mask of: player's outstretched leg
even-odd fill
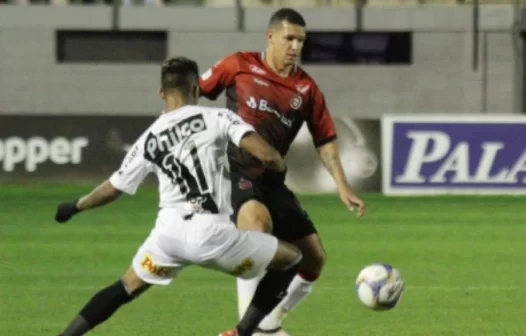
[[[302,257],[301,252],[297,248],[290,244],[281,241],[274,257],[270,264],[266,273],[261,280],[247,309],[243,316],[234,330],[224,332],[219,336],[251,336],[265,316],[271,312],[274,308],[286,295],[288,286],[296,274]]]
[[[303,257],[302,261],[299,267],[299,271],[292,281],[287,291],[287,295],[276,307],[259,325],[258,332],[255,336],[271,335],[280,336],[288,336],[288,334],[281,329],[282,322],[288,313],[292,311],[311,293],[313,285],[318,278],[325,263],[326,258],[326,254],[319,235],[315,233],[292,243],[299,248],[302,253]]]
[[[253,199],[245,202],[239,209],[236,220],[237,227],[241,229],[246,230],[268,233],[272,232],[272,223],[270,214],[266,206],[257,200]],[[263,275],[250,279],[237,278],[238,310],[240,319],[242,318],[254,295],[256,288],[261,280]]]
[[[138,277],[133,268],[130,268],[120,280],[113,284],[103,289],[93,296],[89,302],[85,305],[79,313],[67,327],[59,336],[79,336],[84,335],[96,326],[102,323],[112,316],[115,311],[125,304],[131,301],[151,286]]]

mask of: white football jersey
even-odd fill
[[[178,208],[188,213],[200,212],[219,213],[230,213],[230,183],[227,169],[226,150],[229,141],[238,146],[243,136],[248,132],[254,131],[253,127],[245,122],[233,112],[227,109],[188,105],[161,115],[140,137],[129,150],[120,167],[110,178],[110,183],[116,188],[126,193],[134,194],[141,183],[149,173],[154,173],[158,176],[160,197],[159,204],[160,208]]]

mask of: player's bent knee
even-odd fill
[[[299,265],[303,257],[302,253],[298,248],[291,244],[287,243],[283,241],[279,241],[277,249],[275,255],[268,268],[275,270],[284,270],[292,268]]]
[[[237,227],[241,229],[262,232],[268,233],[272,232],[272,223],[270,214],[266,206],[262,203],[256,200],[249,200],[243,204],[239,210],[237,217]]]
[[[308,273],[320,273],[326,263],[327,259],[327,255],[320,238],[318,234],[313,234],[302,239],[294,242],[294,245],[298,247],[302,251],[303,255],[303,259],[300,266],[300,271]]]
[[[315,267],[321,269],[326,263],[327,259],[327,255],[325,251],[326,250],[318,250],[312,255],[311,256],[311,264]]]
[[[124,287],[129,295],[131,300],[137,297],[149,288],[151,285],[147,283],[139,277],[133,268],[129,268],[126,272],[121,279]]]
[[[320,273],[326,263],[327,257],[325,251],[320,251],[317,253],[310,253],[304,256],[300,265],[300,271],[307,273]]]

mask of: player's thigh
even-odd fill
[[[295,196],[289,189],[284,186],[278,190],[271,193],[265,194],[265,201],[269,208],[273,223],[273,234],[278,238],[290,242],[295,242],[317,233],[317,231],[312,221]]]
[[[231,203],[234,211],[233,214],[232,219],[240,229],[264,232],[272,232],[272,222],[270,213],[263,201],[263,196],[257,183],[237,173],[232,172],[231,177],[231,182],[232,186],[231,191]]]
[[[268,234],[252,231],[240,230],[231,226],[224,229],[225,238],[224,241],[227,242],[221,252],[213,258],[201,265],[208,268],[213,268],[232,275],[243,278],[252,278],[264,272],[274,260],[278,252],[285,253],[281,251],[283,248],[278,249],[279,245],[278,239]],[[292,258],[292,255],[281,256],[281,259]]]
[[[177,275],[186,265],[184,262],[173,256],[168,256],[160,246],[159,241],[162,236],[156,229],[154,229],[138,250],[132,261],[132,267],[138,278],[145,282],[145,283],[159,285],[169,285]]]
[[[245,202],[240,208],[237,215],[236,220],[236,225],[239,229],[263,232],[268,233],[272,233],[272,221],[270,213],[265,204],[260,201],[255,199],[252,199]]]

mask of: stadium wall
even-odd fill
[[[473,36],[470,9],[421,7],[392,9],[372,8],[364,12],[364,29],[383,31],[413,31],[413,63],[409,66],[306,66],[325,92],[332,113],[336,119],[343,162],[350,182],[360,191],[381,191],[391,194],[420,194],[458,191],[473,192],[469,186],[490,184],[504,192],[520,193],[525,191],[526,151],[522,141],[515,145],[513,136],[505,143],[496,139],[465,139],[446,128],[427,130],[418,123],[420,116],[439,113],[442,122],[460,113],[481,118],[485,111],[504,118],[514,110],[514,51],[511,33],[512,13],[510,7],[485,7],[481,9],[478,67],[473,69]],[[157,98],[159,64],[61,64],[57,62],[56,29],[111,30],[111,9],[106,7],[26,7],[8,6],[0,9],[0,183],[54,181],[97,181],[108,176],[119,164],[130,144],[160,111],[162,102]],[[235,12],[231,9],[122,8],[120,27],[126,30],[168,30],[168,55],[184,54],[197,59],[204,70],[223,56],[240,49],[261,49],[264,44],[264,29],[271,9],[246,9],[246,32],[236,32]],[[289,173],[287,183],[294,191],[313,193],[335,191],[331,178],[317,159],[308,131],[303,128],[288,157]],[[451,146],[432,159],[424,154],[412,155],[415,143],[404,133],[382,131],[386,120],[396,121],[399,114],[414,116],[416,131],[425,133],[429,142],[437,141],[436,131],[447,134]],[[311,30],[353,30],[357,27],[353,10],[303,9]],[[397,176],[419,179],[403,170],[417,159],[424,182],[398,183]],[[477,125],[468,125],[460,135],[481,134]],[[496,135],[508,134],[507,128],[492,127]],[[392,157],[402,158],[401,164],[392,165]],[[523,129],[513,126],[520,140]],[[475,152],[464,151],[466,141]],[[464,181],[462,187],[455,183],[458,176]],[[467,168],[459,167],[467,161],[474,162]],[[127,48],[120,46],[115,53],[126,52]],[[223,106],[225,102],[220,98],[214,105]],[[441,177],[438,187],[432,180]],[[402,139],[403,147],[393,146]]]
[[[315,77],[326,94],[332,113],[341,116],[351,115],[358,118],[378,118],[385,113],[480,113],[508,113],[514,110],[513,86],[514,82],[513,42],[510,30],[513,18],[511,6],[488,6],[481,7],[478,62],[477,70],[473,69],[473,51],[472,12],[470,8],[424,6],[399,8],[366,8],[363,17],[364,30],[413,31],[413,65],[406,66],[306,66],[307,70]],[[111,29],[112,8],[99,6],[81,7],[3,6],[0,11],[0,113],[131,115],[155,115],[161,106],[156,94],[159,65],[119,64],[61,64],[57,63],[56,29]],[[258,50],[263,47],[265,26],[272,9],[257,8],[247,9],[244,14],[245,32],[238,32],[234,8],[159,8],[123,7],[119,21],[121,30],[168,30],[168,55],[184,54],[197,59],[204,70],[222,57],[236,50]],[[355,10],[351,9],[301,9],[312,30],[354,30],[356,26]],[[213,104],[224,105],[224,100],[220,99]]]
[[[80,181],[94,182],[107,177],[118,168],[127,151],[148,125],[153,122],[154,117],[140,116],[69,116],[45,115],[19,116],[10,115],[0,117],[0,183],[26,183]],[[348,179],[358,190],[379,191],[381,187],[381,173],[380,124],[378,120],[360,119],[352,119],[348,117],[336,117],[336,123],[339,136],[339,143]],[[327,193],[336,191],[332,179],[318,159],[307,129],[303,127],[291,149],[287,159],[289,173],[287,183],[294,191],[306,193]]]

